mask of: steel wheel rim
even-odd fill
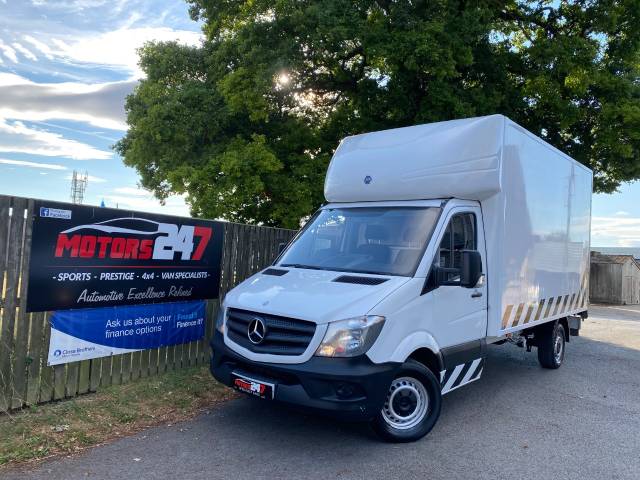
[[[564,348],[562,334],[558,332],[555,339],[554,346],[554,358],[556,362],[556,364],[560,364],[562,360],[563,350]]]
[[[421,382],[411,377],[401,377],[394,380],[389,389],[382,411],[383,418],[387,424],[395,429],[406,430],[414,427],[420,423],[425,417],[429,408],[429,396],[427,390]],[[404,408],[407,406],[411,408]]]

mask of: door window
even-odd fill
[[[454,215],[451,219],[440,244],[437,257],[438,266],[444,268],[461,269],[462,250],[477,250],[476,219],[474,213],[464,213]],[[456,282],[460,281],[459,273],[448,273],[448,281]]]

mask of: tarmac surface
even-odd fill
[[[564,365],[557,371],[540,369],[535,349],[530,353],[513,345],[491,346],[482,379],[445,396],[440,421],[426,438],[413,444],[388,444],[380,442],[365,424],[342,424],[319,417],[297,414],[263,401],[246,398],[235,400],[187,422],[152,428],[134,436],[91,449],[78,456],[55,459],[31,468],[0,473],[2,480],[53,479],[234,479],[452,479],[640,479],[640,306],[608,307],[591,307],[580,337],[570,339]]]

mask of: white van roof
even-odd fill
[[[500,161],[506,117],[502,115],[487,116],[427,124],[375,132],[348,137],[342,140],[331,161],[325,180],[325,196],[328,202],[345,202],[430,199],[453,197],[472,200],[482,200],[500,191]]]

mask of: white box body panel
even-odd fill
[[[336,151],[328,169],[325,181],[325,196],[328,202],[351,202],[393,200],[414,200],[440,198],[480,199],[488,197],[500,191],[499,165],[504,119],[502,115],[436,123],[369,133],[345,138]],[[371,182],[364,182],[368,176]]]
[[[487,261],[484,267],[488,289],[488,313],[487,336],[494,337],[585,310],[588,302],[588,282],[592,172],[585,167],[502,115],[451,121],[365,134],[344,139],[332,159],[325,182],[325,197],[331,203],[455,198],[480,201],[484,226]],[[435,249],[427,248],[432,256]]]
[[[492,209],[483,210],[486,226],[488,217],[496,220],[495,230],[486,231],[490,267],[498,268],[494,275],[488,273],[498,295],[489,294],[489,313],[488,335],[493,336],[527,327],[534,324],[586,310],[588,299],[588,282],[592,177],[591,171],[511,121],[505,119],[505,132],[502,156],[502,188]],[[495,318],[499,311],[501,318]]]

